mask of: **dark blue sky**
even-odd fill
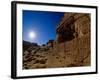
[[[47,40],[54,39],[56,38],[56,29],[57,25],[60,21],[64,13],[60,12],[53,12],[41,11],[37,11],[23,10],[23,40],[27,41],[32,42],[38,43],[39,45],[44,44],[47,42],[49,41]],[[36,33],[36,38],[32,39],[29,38],[29,32],[31,32],[32,31]]]

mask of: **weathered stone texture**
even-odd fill
[[[90,46],[90,14],[76,13],[77,14],[71,13],[70,16],[68,12],[68,14],[66,13],[63,18],[62,20],[63,20],[57,28],[58,32],[57,33],[57,43],[59,47],[55,46],[60,49],[57,50],[61,49],[60,50],[60,52],[64,52],[66,57],[70,57],[71,59],[71,64],[73,64],[77,66],[76,64],[85,65],[90,65],[90,52],[91,54],[90,50],[91,52],[90,48],[91,44]],[[75,36],[71,39],[67,39],[68,38],[66,34],[65,36],[63,33],[64,29],[66,33],[67,32],[72,32],[72,35],[70,35],[68,34],[69,38],[71,37],[69,36]],[[73,20],[70,19],[72,18]],[[66,36],[67,38],[65,38]],[[86,60],[87,58],[87,62]]]

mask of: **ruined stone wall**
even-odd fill
[[[61,26],[66,20],[68,20],[69,17],[75,14],[76,13],[66,13],[68,14],[65,13],[61,20],[61,21],[58,25],[57,27]]]
[[[80,13],[65,13],[63,18],[62,19],[62,20],[58,26],[57,27],[57,32],[56,30],[57,34],[57,40],[58,42],[62,42],[73,39],[73,38],[79,36],[77,37],[81,37],[81,36],[90,32],[90,14]],[[64,36],[65,35],[67,36]]]
[[[69,63],[68,61],[68,66],[83,65],[90,65],[91,62],[90,61],[91,50],[90,49],[91,43],[90,45],[91,41],[90,40],[91,36],[90,38],[91,34],[90,35],[91,31],[90,29],[91,29],[90,25],[91,27],[90,23],[91,24],[90,18],[90,14],[78,13],[74,14],[76,13],[70,13],[72,14],[66,13],[65,13],[63,18],[61,22],[60,21],[60,25],[56,28],[59,28],[59,32],[57,33],[57,37],[56,39],[57,45],[55,45],[55,51],[58,51],[61,56],[62,52],[66,57],[70,59]],[[60,33],[59,34],[60,30],[67,31],[72,29],[73,30],[73,34],[74,38],[70,40],[62,40],[66,38],[60,37],[62,36],[66,36],[68,35],[64,35]],[[74,22],[71,23],[71,22],[69,22],[70,17],[74,17]],[[70,25],[70,26],[65,23],[68,22],[70,23]],[[71,27],[73,28],[67,29],[70,27]],[[71,25],[75,25],[73,27]]]
[[[91,27],[90,22],[90,14],[84,14],[80,13],[82,14],[77,14],[74,16],[75,22],[74,21],[75,26],[75,30],[78,34],[79,37],[81,37],[81,36],[86,34],[90,32],[90,25]]]

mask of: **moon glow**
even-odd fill
[[[32,31],[30,32],[29,33],[29,38],[32,39],[36,38],[36,33]]]

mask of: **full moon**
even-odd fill
[[[34,39],[36,36],[35,32],[31,31],[30,33],[29,31],[29,37],[30,39]]]

